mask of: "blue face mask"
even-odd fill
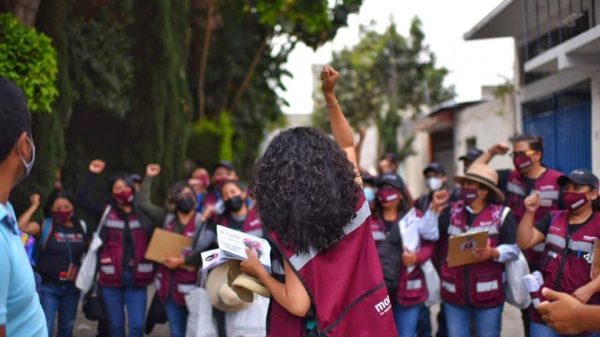
[[[367,201],[370,203],[374,201],[376,197],[376,193],[374,188],[370,187],[366,187],[363,189]]]

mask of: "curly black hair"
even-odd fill
[[[255,200],[260,218],[267,232],[276,234],[285,246],[301,253],[308,252],[310,248],[323,251],[339,240],[343,234],[343,227],[353,219],[359,196],[360,186],[355,182],[356,174],[352,163],[348,160],[345,152],[329,137],[318,129],[303,127],[298,127],[284,131],[274,138],[261,159],[257,163],[255,178],[251,186],[251,194]]]

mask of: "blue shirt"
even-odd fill
[[[0,324],[5,326],[7,337],[47,337],[48,333],[45,318],[35,286],[35,281],[32,268],[20,237],[17,221],[11,203],[4,204],[0,203]]]

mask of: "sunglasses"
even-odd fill
[[[519,151],[510,153],[511,158],[514,158],[520,156],[530,156],[536,153],[538,151],[534,150],[529,150],[525,151]]]

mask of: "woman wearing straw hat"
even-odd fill
[[[504,301],[503,273],[504,263],[518,258],[518,248],[516,244],[516,221],[508,208],[501,205],[504,200],[504,194],[497,188],[498,178],[497,172],[488,165],[473,163],[464,176],[454,178],[462,187],[461,200],[451,204],[442,211],[438,221],[442,256],[448,256],[449,238],[471,232],[487,231],[489,236],[486,247],[479,247],[473,250],[474,261],[470,264],[449,268],[448,258],[443,258],[441,262],[440,275],[442,281],[441,292],[447,319],[447,329],[450,337],[470,336],[471,321],[473,319],[477,337],[500,337],[501,319]]]
[[[369,225],[370,208],[362,190],[362,181],[359,173],[352,130],[341,110],[333,91],[340,74],[327,65],[321,73],[322,87],[327,104],[334,141],[320,130],[300,127],[284,131],[274,138],[258,163],[252,193],[267,236],[272,243],[272,274],[267,273],[251,250],[247,250],[249,258],[242,263],[242,271],[258,278],[270,291],[272,298],[268,321],[268,337],[328,336],[333,337],[351,336],[356,337],[397,337],[390,303]]]

